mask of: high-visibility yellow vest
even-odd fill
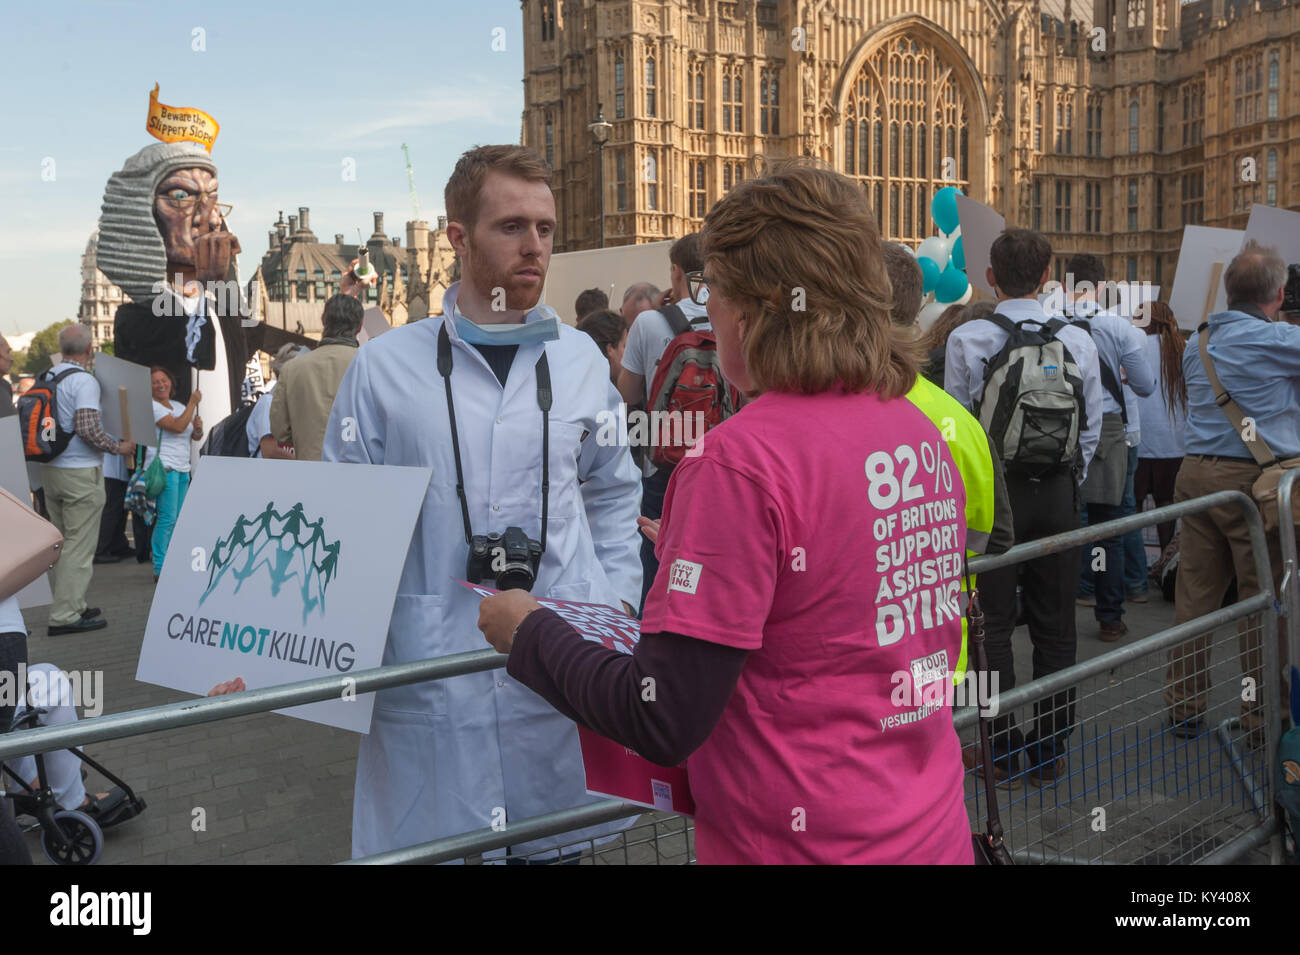
[[[995,515],[995,482],[992,458],[987,437],[980,423],[954,398],[922,376],[918,376],[916,383],[906,397],[933,422],[946,442],[953,460],[960,474],[966,492],[965,513],[967,525],[967,556],[985,552],[994,523]],[[961,683],[965,675],[967,660],[967,621],[963,613],[961,651],[954,672],[954,683]],[[967,590],[964,574],[961,583],[963,593]]]

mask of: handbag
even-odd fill
[[[1201,360],[1215,395],[1216,401],[1263,471],[1252,485],[1251,495],[1258,505],[1266,534],[1278,530],[1281,523],[1278,500],[1278,485],[1286,470],[1300,467],[1300,457],[1279,460],[1253,426],[1247,430],[1241,410],[1220,382],[1208,351],[1209,325],[1207,321],[1198,328],[1198,343]],[[1294,494],[1292,502],[1292,525],[1300,524],[1300,494]]]
[[[982,833],[971,833],[976,865],[1015,865],[1010,853],[1006,846],[998,809],[991,750],[989,720],[984,714],[986,701],[980,698],[979,681],[975,680],[983,782],[987,806],[986,832]],[[963,556],[963,563],[968,599],[967,611],[968,633],[973,659],[977,672],[989,672],[984,643],[984,618],[977,589],[972,588],[968,566]]]
[[[155,457],[144,473],[145,493],[150,500],[157,499],[165,489],[166,485],[166,470],[162,463],[160,451],[161,445],[161,430],[159,430],[159,437]]]
[[[13,596],[53,566],[58,560],[62,551],[63,537],[54,524],[42,518],[15,496],[0,487],[0,537],[11,544],[0,550],[0,601]]]

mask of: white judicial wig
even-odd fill
[[[541,301],[555,310],[564,322],[574,326],[577,319],[572,312],[577,296],[586,289],[599,288],[608,295],[610,308],[616,312],[620,309],[626,290],[635,283],[648,282],[661,289],[668,288],[671,271],[669,256],[672,240],[555,254],[551,257]]]
[[[28,479],[28,466],[24,455],[18,415],[11,415],[0,419],[0,487],[24,503],[30,502],[30,487]],[[17,593],[19,609],[26,609],[47,605],[52,602],[52,593],[47,573],[43,573]]]
[[[1300,263],[1300,212],[1255,203],[1252,208],[1243,239],[1243,246],[1253,239],[1264,246],[1274,247],[1287,265]]]
[[[990,264],[991,245],[1006,227],[1005,218],[990,207],[962,194],[955,196],[958,211],[967,275],[971,285],[996,299],[996,293],[986,280],[986,271]]]
[[[1221,277],[1227,266],[1239,251],[1243,243],[1244,231],[1205,226],[1187,225],[1184,230],[1173,286],[1170,293],[1169,304],[1181,329],[1195,330],[1202,320],[1206,302],[1210,292],[1210,283],[1216,263],[1223,265],[1210,314],[1225,311],[1227,307],[1226,293]]]
[[[380,665],[398,580],[431,473],[427,468],[381,468],[316,462],[210,457],[192,484],[176,526],[149,613],[136,680],[203,695],[217,684],[240,676],[251,690],[322,677],[345,677]],[[276,711],[291,716],[362,733],[370,727],[374,693],[346,695],[345,684],[339,698]]]
[[[150,445],[155,444],[156,432],[152,404],[151,375],[148,367],[99,352],[95,352],[93,372],[101,387],[101,420],[105,432],[114,437]]]

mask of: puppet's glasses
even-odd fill
[[[187,212],[192,213],[197,203],[201,197],[205,203],[212,202],[223,219],[228,218],[233,208],[232,204],[216,202],[216,193],[199,196],[173,197],[164,195],[156,197],[167,203],[173,208]]]

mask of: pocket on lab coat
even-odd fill
[[[442,595],[397,594],[389,630],[389,646],[384,658],[384,664],[411,662],[449,654],[452,650],[442,646],[446,630],[444,606],[445,600]],[[433,719],[447,714],[446,681],[436,680],[423,683],[390,688],[379,693],[376,699],[376,709],[393,721],[408,723],[432,723]]]
[[[559,584],[552,587],[546,596],[551,599],[591,603],[590,593],[592,583],[588,580],[573,583]]]

